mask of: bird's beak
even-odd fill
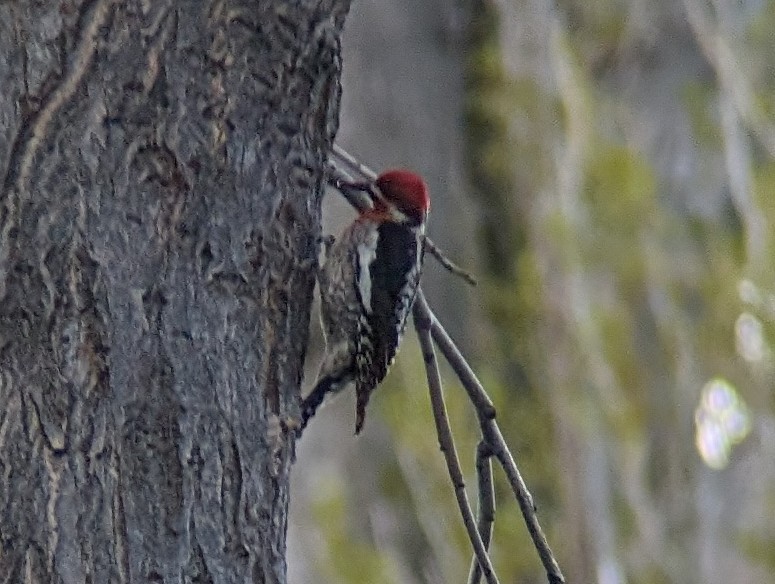
[[[376,187],[373,183],[367,182],[352,182],[340,181],[334,186],[343,193],[349,193],[348,200],[352,199],[356,200],[358,204],[351,202],[357,208],[363,207],[368,208],[374,208],[375,193]]]

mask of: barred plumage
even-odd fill
[[[423,257],[423,236],[429,204],[426,186],[419,177],[406,171],[389,171],[379,176],[374,185],[357,185],[371,192],[375,208],[363,212],[342,234],[331,248],[319,275],[322,323],[326,340],[326,351],[315,386],[302,405],[302,430],[328,394],[342,390],[349,382],[355,382],[357,399],[356,434],[362,429],[365,418],[365,411],[371,392],[384,378],[396,355],[420,281]]]

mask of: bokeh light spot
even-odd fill
[[[744,312],[736,319],[735,328],[736,346],[738,354],[747,361],[752,362],[757,362],[762,360],[765,355],[767,349],[764,336],[763,326],[760,320],[750,313]]]
[[[759,291],[754,283],[746,278],[738,282],[738,292],[739,296],[742,301],[755,306],[759,304],[761,300]]]
[[[728,464],[732,448],[743,441],[750,432],[751,427],[750,414],[748,408],[734,387],[726,379],[714,378],[707,383],[702,390],[699,403],[695,411],[695,443],[701,457],[708,466],[715,469],[722,469]]]

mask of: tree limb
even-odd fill
[[[495,420],[495,410],[492,403],[478,379],[446,331],[432,312],[421,292],[415,301],[415,314],[431,321],[431,335],[442,353],[454,370],[467,392],[476,410],[484,439],[503,468],[521,511],[529,532],[546,572],[550,584],[563,584],[565,580],[538,521],[532,497],[528,490]]]
[[[489,550],[495,516],[495,499],[491,460],[492,452],[486,440],[481,440],[477,446],[476,455],[476,461],[478,497],[477,525],[485,550]],[[478,584],[482,574],[479,562],[474,556],[469,575],[469,584]]]
[[[477,526],[466,492],[462,473],[448,418],[443,396],[443,389],[430,331],[432,324],[430,318],[424,318],[420,311],[415,310],[413,316],[423,354],[433,413],[440,447],[445,459],[463,521],[474,550],[476,561],[488,584],[495,584],[499,583],[484,543]]]

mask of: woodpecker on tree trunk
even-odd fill
[[[396,355],[419,284],[423,261],[423,238],[430,204],[427,187],[420,177],[406,170],[391,170],[379,175],[373,183],[353,183],[342,186],[364,190],[373,200],[373,207],[365,210],[348,226],[330,248],[318,276],[321,302],[321,320],[326,343],[326,351],[314,388],[301,404],[301,432],[329,393],[338,392],[351,382],[355,383],[357,400],[355,434],[361,431],[365,418],[365,409],[372,391],[384,378]]]

